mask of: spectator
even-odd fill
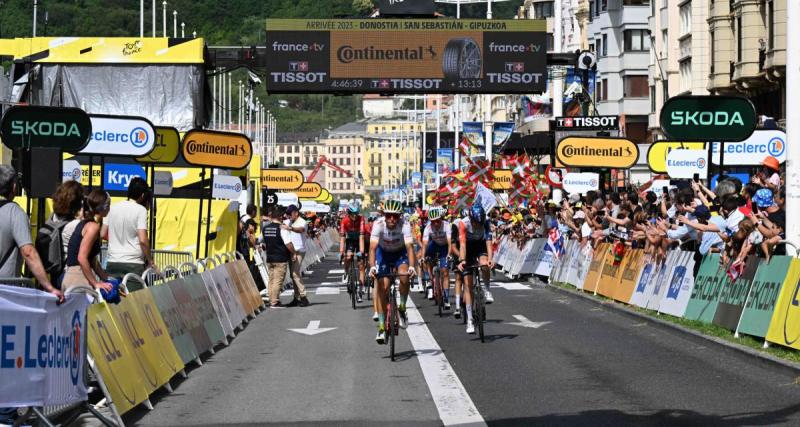
[[[59,264],[51,264],[48,268],[47,259],[42,259],[51,279],[57,288],[61,289],[61,283],[70,238],[81,219],[83,206],[84,192],[83,186],[79,182],[70,180],[63,183],[57,188],[53,196],[53,215],[46,225],[54,227],[49,236],[41,232],[37,236],[37,248],[41,247],[39,243],[40,237],[46,237],[44,243],[51,244],[60,243],[61,247],[60,253],[61,259]],[[52,238],[55,233],[59,233],[60,242]],[[47,258],[42,254],[41,258]]]
[[[148,267],[156,268],[151,252],[150,243],[148,235],[148,217],[147,210],[152,197],[146,181],[139,177],[134,177],[129,184],[126,201],[116,203],[112,208],[102,229],[102,236],[106,237],[108,241],[107,271],[110,276],[123,277],[130,272],[141,276]],[[129,281],[128,288],[132,291],[141,289],[142,284]]]
[[[266,250],[266,261],[268,270],[270,306],[272,308],[278,308],[283,306],[280,300],[280,294],[283,282],[286,276],[289,261],[296,261],[296,255],[289,231],[282,228],[282,221],[284,213],[284,208],[279,206],[275,206],[270,213],[270,222],[262,228],[263,239]]]
[[[246,263],[251,274],[254,278],[257,287],[260,291],[266,288],[266,284],[264,284],[261,276],[251,254],[251,249],[257,249],[257,209],[255,205],[251,204],[246,207],[246,214],[240,217],[237,228],[238,231],[236,243],[236,251],[243,255]]]
[[[762,168],[755,173],[752,179],[753,183],[766,187],[773,191],[777,191],[781,186],[780,164],[776,157],[768,156],[761,162]]]
[[[785,226],[786,218],[785,211],[778,206],[774,201],[772,191],[766,188],[762,188],[757,191],[753,200],[758,209],[758,214],[750,214],[749,218],[756,226],[757,231],[764,237],[760,247],[763,255],[768,262],[771,257],[775,248],[785,237]]]
[[[288,218],[284,223],[284,229],[290,231],[291,242],[295,250],[295,256],[290,263],[291,274],[294,290],[294,297],[292,302],[287,305],[291,307],[296,306],[305,307],[309,305],[304,284],[302,280],[302,264],[305,253],[303,237],[307,231],[307,223],[301,216],[298,208],[294,205],[290,205],[286,210],[286,214]]]
[[[101,251],[100,222],[108,215],[110,207],[110,196],[102,190],[94,189],[84,200],[83,217],[74,230],[69,241],[64,275],[62,284],[65,291],[76,288],[86,288],[92,290],[104,289],[109,293],[112,289],[112,285],[108,283],[109,275],[101,266],[98,257]]]
[[[687,217],[681,217],[680,219],[685,225],[694,229],[701,233],[700,245],[695,253],[694,259],[695,263],[694,272],[695,278],[699,270],[703,257],[712,252],[720,252],[723,246],[723,241],[720,235],[725,232],[726,228],[725,219],[718,215],[712,216],[710,210],[705,206],[699,206],[694,211],[695,221],[691,220]]]
[[[58,298],[59,303],[64,301],[63,293],[52,285],[44,270],[40,257],[34,247],[31,237],[31,230],[27,215],[13,200],[17,190],[17,174],[13,167],[6,165],[0,165],[0,218],[4,218],[0,223],[0,278],[17,278],[21,276],[21,268],[20,255],[30,271],[42,289]]]

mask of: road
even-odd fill
[[[800,384],[791,373],[705,341],[541,286],[497,279],[494,304],[488,306],[487,342],[482,344],[475,336],[465,334],[461,321],[448,316],[440,319],[431,304],[416,294],[412,297],[419,309],[409,309],[410,327],[398,337],[399,361],[390,362],[387,347],[375,344],[371,303],[352,310],[346,292],[338,284],[342,267],[330,260],[316,266],[307,279],[312,307],[269,310],[255,318],[235,340],[189,373],[188,380],[172,380],[176,388],[173,394],[158,394],[153,412],[138,408],[125,416],[126,423],[145,426],[249,424],[360,425],[440,425],[445,424],[618,426],[623,425],[800,425]],[[336,328],[310,336],[290,330],[317,324],[319,328]]]

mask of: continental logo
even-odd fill
[[[363,48],[355,48],[350,45],[344,45],[337,49],[337,58],[339,62],[347,64],[357,61],[417,61],[429,59],[436,59],[438,55],[432,44],[426,47],[418,46],[416,48],[390,49],[381,49],[374,46],[370,46]]]
[[[569,137],[561,140],[556,151],[557,160],[569,167],[587,167],[606,168],[627,169],[635,164],[639,156],[638,146],[630,140],[617,138],[574,137]]]
[[[291,191],[294,193],[300,198],[306,198],[313,199],[320,196],[322,192],[322,187],[318,184],[314,182],[304,182],[298,189]]]
[[[299,170],[293,169],[261,169],[261,182],[262,186],[270,190],[295,190],[300,188],[304,183],[304,176]]]
[[[252,157],[252,147],[250,141],[245,135],[233,133],[201,130],[193,130],[184,135],[182,153],[187,163],[197,166],[236,169],[241,169],[248,165]]]
[[[495,170],[494,175],[494,180],[491,186],[493,190],[508,190],[512,188],[512,174],[511,170],[502,169],[500,170]]]

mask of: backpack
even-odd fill
[[[66,262],[63,246],[62,235],[63,229],[70,222],[56,219],[48,220],[39,230],[35,242],[35,248],[42,262],[44,269],[50,276],[52,281],[57,279],[64,270]]]

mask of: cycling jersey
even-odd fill
[[[483,224],[476,226],[473,223],[469,218],[463,218],[458,220],[459,236],[465,235],[468,242],[483,241],[487,241],[492,240],[492,235],[489,223],[486,220]]]
[[[361,234],[365,234],[365,222],[362,216],[358,215],[353,221],[349,216],[347,216],[341,220],[340,227],[340,235],[344,237],[349,240],[358,240]]]
[[[432,226],[432,223],[428,223],[424,230],[423,235],[423,241],[433,242],[440,246],[447,246],[449,241],[451,237],[451,229],[450,225],[447,221],[443,221],[441,227],[437,229]]]
[[[376,221],[372,228],[370,238],[370,242],[377,242],[379,248],[387,252],[398,252],[403,250],[407,244],[414,244],[414,239],[412,234],[410,225],[404,221],[400,220],[397,224],[394,229],[389,229],[385,222],[380,222]]]

